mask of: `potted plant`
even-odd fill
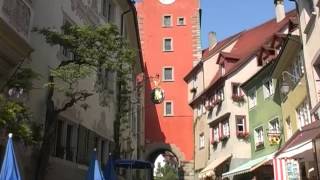
[[[238,138],[247,139],[251,136],[250,135],[249,132],[243,132],[245,131],[241,132],[238,132],[237,135]]]
[[[244,95],[239,95],[233,94],[232,96],[232,100],[236,102],[243,102],[244,100]]]

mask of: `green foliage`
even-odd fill
[[[172,167],[169,163],[165,163],[165,164],[162,168],[160,164],[161,163],[158,163],[156,173],[155,180],[178,180],[178,172],[176,168]]]
[[[6,98],[2,95],[0,95],[0,129],[5,130],[7,134],[8,132],[13,133],[15,138],[23,140],[24,142],[29,144],[34,143],[36,143],[39,138],[40,137],[36,137],[33,131],[32,127],[35,127],[35,124],[31,122],[31,117],[25,105],[21,102],[16,101]]]
[[[28,91],[32,89],[32,81],[39,78],[39,74],[35,73],[32,69],[28,68],[18,68],[16,72],[7,83],[7,88],[9,88],[9,89],[13,87],[20,88],[24,89],[24,91]]]
[[[62,62],[58,67],[51,70],[51,75],[53,76],[57,83],[50,82],[48,85],[54,87],[59,90],[64,92],[67,97],[79,90],[78,84],[80,80],[90,77],[97,76],[94,88],[96,92],[101,94],[106,90],[104,87],[103,80],[104,74],[101,74],[102,70],[105,72],[109,71],[118,73],[118,80],[122,82],[129,80],[127,74],[131,72],[131,69],[135,55],[135,51],[129,47],[128,43],[120,34],[116,26],[109,24],[101,26],[63,26],[61,32],[58,32],[52,29],[46,28],[40,29],[34,28],[35,31],[45,36],[46,41],[51,45],[58,45],[63,47],[72,53],[72,58]],[[108,102],[107,99],[101,102]]]

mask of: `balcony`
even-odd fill
[[[30,1],[27,3],[26,1],[22,0],[0,0],[1,12],[0,10],[1,21],[4,21],[20,35],[25,39],[27,40],[29,35],[31,23],[32,14],[32,10],[29,4],[28,3],[32,3]]]
[[[9,73],[11,73],[15,66],[24,60],[29,58],[32,48],[29,43],[29,36],[31,27],[32,15],[31,0],[26,1],[22,0],[0,0],[0,80],[6,79]]]

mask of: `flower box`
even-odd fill
[[[232,95],[232,100],[236,102],[243,102],[244,100],[244,95]]]
[[[249,132],[238,132],[237,135],[238,138],[247,139],[251,136],[250,135]]]
[[[216,106],[214,105],[218,105],[222,103],[222,100],[221,99],[217,99],[213,101],[213,105]]]
[[[196,93],[197,92],[197,88],[195,87],[194,87],[190,89],[191,94],[192,93]]]
[[[257,142],[255,145],[257,150],[258,149],[265,147],[264,146],[264,142]]]
[[[229,135],[224,135],[220,137],[221,142],[222,141],[225,141],[229,139]]]

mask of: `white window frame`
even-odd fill
[[[301,128],[307,125],[312,123],[312,120],[310,114],[310,107],[309,102],[306,98],[296,109],[296,113],[299,126]]]
[[[222,127],[222,136],[225,137],[227,136],[228,138],[230,135],[230,125],[228,120],[227,120],[225,121],[224,121],[221,123]]]
[[[174,48],[173,47],[173,38],[171,37],[167,37],[163,38],[163,47],[162,47],[164,52],[172,52]],[[172,48],[167,50],[165,47],[165,44],[166,40],[170,40],[171,45],[170,45],[171,47]]]
[[[205,148],[205,138],[204,133],[200,133],[202,134],[199,134],[199,149],[201,149]]]
[[[166,82],[170,82],[174,81],[174,68],[171,66],[165,66],[164,68],[163,66],[162,75],[162,81]],[[172,79],[165,79],[165,70],[167,69],[171,69],[172,71],[171,70],[172,74]]]
[[[264,133],[263,126],[259,126],[255,128],[254,131],[254,137],[255,147],[257,147],[260,143],[264,144]],[[262,130],[261,132],[258,130]]]
[[[217,125],[213,127],[213,141],[219,142],[219,125]]]
[[[273,81],[270,77],[270,79],[265,79],[263,82],[263,91],[264,99],[266,99],[272,96],[273,94],[274,96],[274,88]]]
[[[177,17],[177,26],[185,26],[186,24],[186,18],[182,16],[181,17]],[[183,24],[180,24],[180,19],[183,19]]]
[[[174,104],[172,100],[167,100],[165,101],[164,102],[164,111],[163,112],[164,116],[173,116],[174,114],[174,110],[173,112],[174,108],[174,106],[173,108]],[[171,103],[171,114],[168,114],[166,110],[168,109],[166,107],[167,105],[168,104]]]
[[[166,14],[162,16],[162,27],[168,28],[166,27],[172,27],[173,25],[172,21],[173,23],[172,19],[173,19],[171,14]],[[168,25],[165,24],[165,17],[170,17],[170,24]]]
[[[256,87],[254,87],[248,91],[248,101],[249,109],[251,109],[255,107],[256,105],[257,107],[257,94]],[[254,97],[252,100],[251,95],[251,94],[255,96]]]
[[[268,128],[269,128],[268,132],[271,133],[280,133],[280,124],[279,117],[276,117],[272,118],[270,121],[269,119]],[[274,130],[273,123],[274,122],[277,121],[275,129]]]
[[[240,133],[244,133],[247,132],[246,123],[246,116],[242,115],[237,115],[235,116],[236,124],[236,132],[240,134]],[[238,128],[240,126],[244,127],[243,128],[243,131],[239,131]],[[238,123],[239,118],[240,119],[242,120],[242,123]]]

